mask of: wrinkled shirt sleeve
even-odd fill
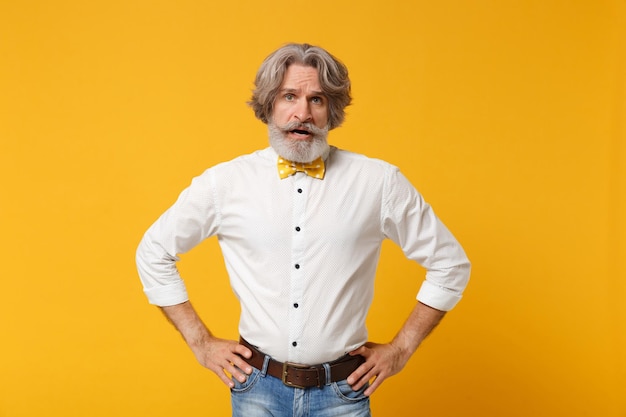
[[[139,274],[146,295],[150,303],[159,306],[168,306],[182,303],[188,300],[188,296],[185,285],[176,267],[176,263],[179,259],[178,255],[185,253],[215,233],[219,217],[216,209],[210,169],[203,174],[193,179],[191,185],[182,192],[175,203],[145,232],[136,252],[136,261]]]
[[[462,247],[452,234],[438,218],[430,206],[397,168],[393,167],[387,173],[382,212],[383,233],[401,247],[406,257],[417,262],[426,269],[426,276],[417,295],[417,300],[436,309],[449,312],[458,302],[468,282],[470,273],[470,263]]]

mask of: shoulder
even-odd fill
[[[251,171],[253,172],[268,166],[275,166],[277,157],[275,152],[270,147],[247,154],[238,156],[230,160],[219,163],[205,170],[200,176],[212,176],[231,175],[235,172],[246,172]]]
[[[341,168],[348,168],[352,171],[353,170],[375,173],[384,173],[388,175],[393,172],[398,171],[398,168],[394,165],[384,160],[367,156],[363,154],[353,152],[332,146],[327,160],[331,164]]]
[[[275,164],[277,156],[273,149],[269,148],[255,151],[251,153],[239,156],[227,161],[218,164],[213,167],[213,169],[227,169],[234,168],[239,169],[246,166],[264,165],[271,164]]]
[[[380,159],[371,157],[361,154],[339,149],[332,147],[329,155],[329,159],[333,168],[337,166],[337,171],[340,171],[341,177],[358,178],[358,181],[363,180],[371,190],[379,189],[388,198],[393,198],[397,195],[404,196],[419,194],[415,187],[396,165]]]

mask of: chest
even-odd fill
[[[381,238],[381,191],[375,184],[329,178],[322,180],[314,179],[302,174],[297,174],[284,180],[268,179],[267,183],[253,187],[237,188],[226,191],[220,202],[221,221],[218,234],[220,239],[237,242],[241,245],[259,250],[279,247],[287,245],[291,247],[321,245],[339,248],[352,246]]]

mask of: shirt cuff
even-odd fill
[[[176,283],[168,285],[149,288],[144,288],[144,292],[149,300],[150,304],[156,305],[162,307],[170,306],[180,304],[189,300],[184,282],[181,281]]]
[[[438,310],[444,311],[448,311],[453,309],[462,297],[462,295],[438,286],[428,281],[424,281],[416,298],[420,302]]]

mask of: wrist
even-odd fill
[[[410,358],[417,349],[420,343],[413,342],[408,338],[399,335],[394,338],[390,344],[396,351],[398,355],[406,361]]]

